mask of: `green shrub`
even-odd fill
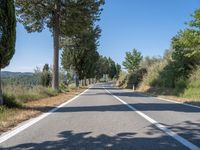
[[[58,89],[62,92],[69,92],[69,88],[65,83],[61,83],[59,87],[61,87]]]
[[[4,111],[5,113],[6,107],[7,106],[2,105],[0,107],[0,113],[1,115]]]
[[[147,68],[147,74],[144,76],[143,81],[144,85],[151,86],[160,86],[162,81],[163,80],[158,79],[158,78],[160,74],[160,73],[167,64],[167,61],[159,61],[152,64],[152,65]]]
[[[3,97],[4,101],[4,105],[9,108],[21,108],[22,106],[22,104],[16,100],[15,96],[11,95],[5,95],[4,93]]]
[[[119,75],[119,77],[117,81],[117,86],[121,86],[119,87],[124,86],[125,82],[126,82],[127,74],[126,72],[122,71],[121,71]]]
[[[175,82],[175,93],[179,94],[179,95],[183,93],[187,86],[187,79],[181,78]]]
[[[59,93],[57,91],[52,89],[52,88],[38,87],[39,88],[35,90],[37,91],[40,96],[41,94],[41,97],[50,97],[55,96]]]
[[[132,89],[134,84],[135,88],[136,87],[138,86],[141,81],[142,81],[144,76],[146,73],[146,69],[142,69],[144,68],[140,69],[134,72],[128,74],[124,72],[121,72],[118,80],[117,83],[118,86],[122,86],[126,88]]]
[[[183,93],[182,95],[181,93],[181,97],[188,98],[196,99],[200,100],[200,67],[196,68],[198,69],[193,70],[193,71],[190,76],[187,82],[187,86]]]
[[[35,100],[47,97],[55,96],[59,93],[58,92],[50,88],[48,88],[40,86],[29,87],[18,85],[19,86],[15,85],[16,86],[12,85],[8,85],[3,87],[3,93],[5,93],[7,95],[13,95],[16,99],[19,102],[23,102],[21,103],[33,100]]]

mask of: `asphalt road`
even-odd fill
[[[200,149],[200,108],[197,108],[162,100],[137,94],[131,91],[118,89],[111,86],[111,84],[97,84],[91,88],[86,92],[74,100],[27,128],[17,134],[16,134],[0,144],[0,149],[12,149],[17,150],[26,149],[31,150],[36,149],[40,149],[87,150],[101,150],[105,149],[124,150],[155,150],[159,149],[168,150],[183,150],[192,149],[196,150]]]

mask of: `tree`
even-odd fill
[[[49,66],[48,64],[45,64],[43,68],[43,70],[41,76],[41,82],[42,86],[48,87],[49,85],[50,87],[51,81],[51,76]]]
[[[174,80],[177,80],[177,78],[183,77],[183,79],[188,78],[188,76],[191,70],[195,68],[196,66],[200,64],[200,19],[200,9],[197,9],[192,16],[193,16],[193,19],[187,23],[189,26],[187,29],[179,31],[177,35],[172,39],[172,49],[173,47],[172,57],[171,68],[173,67],[174,72],[175,75]]]
[[[16,22],[15,13],[14,0],[0,0],[0,104],[3,104],[2,90],[1,87],[1,69],[9,65],[10,61],[14,54],[15,50],[16,32]]]
[[[125,68],[126,69],[130,72],[133,72],[137,70],[138,68],[139,70],[139,66],[142,59],[142,55],[141,54],[138,50],[134,49],[130,52],[126,52],[126,54],[125,61],[123,61],[123,65]]]
[[[140,64],[140,68],[147,69],[148,69],[148,67],[158,62],[162,61],[162,58],[158,56],[153,56],[151,57],[147,56],[143,58]],[[164,54],[164,59],[170,59],[171,53],[172,52],[168,52],[168,49],[165,53],[167,54]],[[167,57],[169,58],[166,58]]]
[[[80,1],[74,0],[70,1],[58,0],[48,1],[50,0],[36,0],[32,1],[22,0],[16,0],[17,12],[19,16],[19,21],[24,25],[28,32],[41,32],[47,26],[53,34],[54,51],[53,62],[53,75],[52,86],[54,89],[58,89],[59,81],[59,54],[59,49],[61,46],[59,40],[61,37],[65,37],[74,35],[75,33],[80,31],[84,29],[89,25],[87,24],[92,24],[92,21],[99,19],[99,14],[97,13],[99,10],[99,6],[105,1],[101,0],[78,0]]]
[[[116,73],[116,66],[114,61],[109,57],[108,60],[109,66],[109,70],[108,75],[110,79],[113,79],[115,77]]]
[[[121,65],[117,64],[116,65],[116,79],[118,79],[121,71]]]
[[[97,42],[99,37],[100,31],[98,27],[97,26],[94,30],[93,27],[90,27],[86,29],[81,33],[80,33],[73,38],[72,43],[69,47],[69,45],[65,45],[62,55],[62,64],[65,69],[73,68],[78,76],[79,76],[79,79],[83,79],[87,77],[91,77],[94,76],[95,69],[95,65],[98,59],[99,55],[97,51],[98,42]]]

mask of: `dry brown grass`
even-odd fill
[[[58,105],[69,100],[76,95],[77,95],[85,90],[86,89],[82,88],[78,90],[75,89],[70,91],[71,92],[59,94],[58,96],[51,97],[38,100],[31,101],[26,103],[22,108],[8,109],[7,109],[0,114],[0,133],[7,131],[15,126],[20,123],[24,121],[37,116],[44,112],[46,112]]]

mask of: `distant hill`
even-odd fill
[[[6,71],[2,71],[1,74],[2,77],[13,77],[26,76],[31,76],[35,73],[27,72],[14,72]]]

